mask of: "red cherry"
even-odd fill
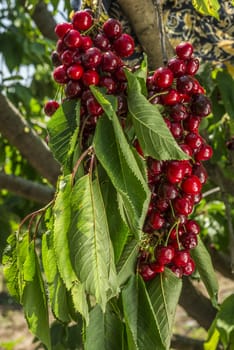
[[[205,144],[196,152],[195,156],[195,160],[198,161],[205,161],[209,160],[212,156],[213,155],[213,151],[212,147],[207,144]]]
[[[197,72],[199,68],[199,62],[198,58],[192,58],[188,60],[186,66],[186,74],[191,75],[195,75]]]
[[[173,72],[174,76],[177,77],[184,75],[186,71],[186,65],[185,61],[178,58],[173,58],[169,60],[167,65],[169,69]]]
[[[79,81],[76,81],[70,80],[67,84],[65,88],[65,95],[69,98],[77,97],[81,95],[82,89],[81,85]]]
[[[62,39],[60,39],[57,41],[56,50],[59,55],[61,55],[67,48],[68,50],[68,48]]]
[[[44,111],[47,116],[52,116],[59,107],[60,106],[58,102],[54,100],[51,100],[47,102],[46,103],[44,106]]]
[[[53,72],[53,77],[56,82],[60,84],[65,84],[68,80],[66,68],[64,65],[59,65],[61,66],[56,67]]]
[[[208,116],[211,112],[211,103],[209,99],[207,97],[200,93],[199,93],[192,96],[191,106],[191,110],[193,114],[201,117],[205,117]]]
[[[187,220],[187,222],[185,224],[186,231],[189,233],[192,233],[198,235],[200,232],[200,227],[198,223],[194,220]]]
[[[103,71],[106,72],[111,72],[115,71],[118,67],[120,62],[118,57],[112,51],[108,51],[104,53],[103,52],[102,60],[102,64],[101,66]]]
[[[185,166],[183,161],[172,161],[168,163],[166,170],[166,175],[168,180],[173,184],[178,183],[183,179],[185,172]]]
[[[164,217],[158,212],[156,211],[151,214],[149,222],[151,227],[152,227],[153,230],[157,230],[161,228],[162,228],[163,224],[164,226],[165,221]]]
[[[99,103],[96,101],[94,97],[90,97],[87,101],[86,104],[88,112],[91,116],[100,116],[103,112],[103,110]]]
[[[199,164],[194,164],[193,167],[193,174],[196,175],[199,179],[201,183],[201,184],[205,184],[208,176],[206,170],[202,164],[198,163]]]
[[[114,49],[119,56],[122,57],[128,57],[132,55],[134,51],[135,46],[133,38],[129,35],[124,33],[118,39],[114,41],[113,45]]]
[[[115,77],[117,81],[124,82],[126,82],[127,78],[126,80],[126,77],[124,69],[127,67],[120,65],[122,66],[118,66],[114,73],[114,77]]]
[[[181,185],[182,190],[187,194],[191,194],[194,195],[200,193],[202,188],[202,185],[199,179],[196,175],[191,175],[184,180]]]
[[[85,51],[92,47],[93,46],[93,42],[90,36],[82,36],[82,40],[81,49],[83,49]]]
[[[57,67],[58,66],[62,64],[61,60],[60,59],[59,55],[57,51],[53,51],[51,55],[51,59],[53,66]]]
[[[141,264],[139,268],[139,272],[142,277],[145,281],[148,281],[152,279],[156,276],[157,272],[153,271],[150,266],[151,265],[145,264]]]
[[[65,45],[70,48],[77,48],[81,46],[82,44],[82,37],[80,33],[76,30],[75,29],[71,29],[66,35],[63,40],[64,40]]]
[[[170,116],[173,120],[178,122],[183,120],[187,118],[188,116],[188,111],[186,107],[182,103],[178,103],[171,107],[170,112]]]
[[[193,209],[193,203],[192,203],[190,198],[186,197],[182,197],[180,198],[175,198],[173,202],[174,209],[178,215],[183,215],[187,216],[192,213]]]
[[[194,149],[195,150],[201,147],[203,143],[203,138],[202,140],[201,136],[196,133],[190,133],[186,135],[185,139],[185,143],[191,147],[191,149]]]
[[[169,201],[167,199],[159,198],[161,199],[157,199],[155,203],[155,207],[162,213],[166,211],[169,207]]]
[[[80,11],[75,12],[72,18],[72,22],[75,29],[82,31],[86,31],[86,30],[90,29],[93,23],[93,19],[91,15],[88,11],[82,10]]]
[[[193,53],[193,46],[188,42],[183,42],[176,46],[176,53],[179,58],[183,60],[185,60],[190,59]]]
[[[163,247],[165,246],[161,246],[157,248],[155,252],[156,262],[160,265],[165,265],[170,263],[174,257],[175,253],[175,251],[173,247],[171,246]]]
[[[179,278],[181,278],[183,276],[183,272],[182,268],[174,265],[170,266],[172,267],[169,267],[174,274]]]
[[[171,122],[170,130],[172,134],[175,139],[180,139],[182,137],[183,133],[183,129],[181,123],[177,122]]]
[[[184,152],[186,154],[190,157],[192,157],[193,153],[193,151],[188,145],[183,143],[183,144],[178,145],[180,146],[180,147]]]
[[[87,49],[86,51],[82,57],[82,61],[85,66],[85,67],[90,68],[95,68],[99,66],[101,62],[102,58],[102,54],[100,50],[98,48],[94,47]]]
[[[67,66],[71,65],[73,62],[73,57],[74,51],[67,49],[69,50],[66,50],[62,53],[61,58],[62,63]]]
[[[116,90],[116,83],[111,77],[103,76],[100,80],[100,84],[98,85],[105,87],[107,89],[107,93],[110,94],[114,94]]]
[[[122,27],[121,23],[117,20],[113,18],[109,18],[103,25],[103,30],[106,36],[110,39],[116,39],[120,37],[122,33]]]
[[[172,184],[166,182],[161,185],[159,190],[159,194],[163,199],[167,199],[170,200],[175,199],[178,195],[178,190],[176,186]]]
[[[85,71],[82,77],[82,81],[84,85],[88,87],[88,86],[93,85],[98,85],[99,83],[99,75],[96,71],[92,70],[88,70],[86,71]]]
[[[169,68],[164,67],[160,67],[154,72],[153,77],[154,84],[160,88],[167,88],[171,86],[174,78],[173,73]]]
[[[102,33],[98,33],[94,39],[94,43],[96,47],[103,51],[106,51],[110,49],[111,45],[109,40],[106,35]]]
[[[152,263],[151,262],[150,267],[156,274],[164,272],[164,266],[159,264],[156,262],[157,263]]]
[[[177,78],[176,87],[179,92],[185,94],[190,94],[193,90],[194,83],[193,78],[187,75],[183,75],[185,76],[179,76],[181,77]]]
[[[75,80],[79,80],[82,76],[84,71],[83,67],[79,64],[74,64],[70,66],[67,70],[67,74],[69,78]]]
[[[198,131],[199,126],[201,121],[201,118],[199,117],[193,116],[189,116],[184,122],[183,124],[186,131],[197,133]]]
[[[73,25],[71,23],[65,22],[64,23],[60,23],[56,25],[55,30],[56,35],[60,38],[63,38],[65,35],[66,34],[72,29],[73,29]]]
[[[186,233],[188,234],[184,234],[181,238],[181,242],[184,248],[187,249],[193,249],[197,246],[198,242],[197,235],[193,233]]]
[[[178,103],[179,101],[180,103],[180,95],[178,91],[174,89],[170,89],[167,94],[161,96],[161,100],[164,105],[174,105]]]
[[[176,252],[175,251],[175,255],[173,259],[174,264],[179,267],[183,267],[186,266],[191,258],[189,252],[186,250],[181,250]]]
[[[186,265],[182,267],[183,275],[188,276],[192,274],[194,272],[195,268],[195,264],[194,260],[190,257],[190,258]]]

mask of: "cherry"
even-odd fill
[[[170,263],[174,257],[175,253],[175,251],[173,247],[169,245],[165,247],[163,246],[157,247],[155,252],[156,262],[160,265],[165,265]]]
[[[134,146],[136,149],[139,155],[140,154],[143,158],[144,156],[143,151],[140,145],[138,140],[136,139],[134,142]]]
[[[198,223],[194,220],[188,220],[185,224],[186,231],[189,233],[192,233],[198,235],[200,232],[200,227]]]
[[[98,33],[94,39],[94,43],[96,47],[103,51],[106,51],[110,49],[111,47],[111,45],[109,40],[106,35],[102,33]]]
[[[198,244],[197,235],[193,233],[186,233],[188,234],[184,234],[181,238],[181,242],[184,248],[187,249],[194,249],[197,245]]]
[[[117,115],[123,115],[127,113],[128,109],[126,97],[123,95],[118,95],[118,102]]]
[[[93,19],[91,15],[88,11],[82,10],[80,11],[75,12],[72,18],[72,23],[75,29],[82,31],[86,31],[86,30],[90,29],[93,23]]]
[[[181,161],[172,161],[168,163],[166,170],[166,175],[168,180],[173,184],[178,183],[183,179],[185,171],[185,167],[183,162]]]
[[[69,98],[77,97],[81,95],[82,89],[82,87],[79,81],[76,81],[70,80],[67,84],[65,88],[65,95]]]
[[[82,44],[82,37],[80,33],[76,30],[75,29],[71,29],[65,36],[63,40],[66,46],[70,48],[77,48],[81,46]]]
[[[183,129],[181,123],[177,122],[171,122],[170,130],[174,138],[179,139],[182,137],[183,133]]]
[[[70,66],[67,70],[67,74],[69,78],[75,80],[79,80],[82,76],[84,71],[83,67],[79,64],[74,64]]]
[[[161,213],[166,211],[169,207],[169,201],[167,199],[159,198],[161,199],[157,199],[155,203],[155,206]]]
[[[93,116],[100,116],[103,112],[103,110],[99,103],[96,101],[94,97],[90,97],[87,101],[86,104],[88,113]]]
[[[192,58],[188,60],[186,64],[186,74],[191,75],[195,75],[197,72],[199,68],[199,60],[196,58]]]
[[[170,112],[170,116],[173,120],[177,121],[181,121],[186,119],[188,116],[188,111],[186,107],[182,103],[178,103],[171,107]]]
[[[74,52],[73,51],[68,49],[69,50],[66,50],[62,53],[61,58],[62,64],[69,66],[70,65],[73,63],[73,56]]]
[[[175,210],[177,214],[179,214],[187,216],[192,213],[193,207],[193,203],[192,203],[190,198],[183,196],[185,197],[178,198],[180,197],[175,198],[173,202],[174,210]]]
[[[190,94],[192,92],[193,88],[193,78],[187,75],[183,75],[185,76],[179,76],[181,77],[177,78],[176,87],[178,91],[184,94]]]
[[[82,40],[81,49],[85,51],[92,47],[93,46],[93,42],[90,36],[82,36]]]
[[[197,149],[201,147],[203,143],[203,141],[201,137],[201,136],[196,133],[192,132],[194,133],[190,133],[186,135],[185,140],[186,144],[190,146],[192,150],[193,149]]]
[[[212,147],[207,144],[205,144],[196,152],[195,156],[195,160],[198,161],[204,161],[208,160],[212,157],[213,153]]]
[[[199,179],[201,183],[201,184],[205,184],[207,179],[207,172],[203,165],[199,163],[193,165],[193,174],[197,176]]]
[[[167,199],[170,200],[175,199],[178,195],[179,192],[178,191],[177,187],[174,185],[166,182],[162,184],[159,190],[159,195],[162,196],[163,199]]]
[[[199,179],[196,175],[191,175],[184,180],[181,185],[182,190],[187,194],[191,194],[193,195],[197,194],[201,192],[202,185]]]
[[[56,50],[59,55],[59,58],[63,52],[67,49],[69,48],[67,46],[62,39],[60,39],[57,41]]]
[[[104,53],[102,57],[102,64],[101,66],[103,71],[106,72],[111,72],[115,71],[118,67],[120,62],[118,57],[111,51],[108,51]]]
[[[161,100],[164,105],[169,105],[169,106],[177,104],[179,101],[180,103],[180,95],[178,91],[174,89],[170,89],[167,94],[161,96]]]
[[[114,94],[116,90],[116,83],[111,77],[103,76],[100,80],[100,84],[98,85],[105,87],[107,89],[107,93],[110,94]]]
[[[59,65],[61,66],[56,67],[53,72],[53,77],[56,82],[60,84],[65,84],[68,80],[66,68],[64,65]]]
[[[183,272],[182,268],[174,265],[173,265],[169,267],[174,274],[179,278],[181,278],[183,276]]]
[[[82,81],[84,85],[88,87],[88,86],[93,85],[98,85],[99,83],[99,73],[98,75],[97,71],[93,70],[89,70],[85,71],[82,77]]]
[[[191,157],[193,154],[193,150],[190,148],[191,147],[186,144],[182,143],[181,145],[180,143],[180,148],[182,149],[184,153]]]
[[[114,73],[114,77],[115,77],[117,81],[124,82],[126,82],[127,79],[126,78],[125,71],[124,70],[126,67],[122,65],[120,66],[118,66]]]
[[[157,230],[161,228],[162,228],[163,224],[164,226],[165,221],[164,217],[158,212],[156,211],[151,214],[149,222],[151,227],[152,227],[153,230]]]
[[[186,250],[181,250],[176,252],[175,251],[175,255],[173,259],[174,264],[179,267],[185,267],[188,263],[191,258],[189,252]]]
[[[150,266],[150,267],[156,274],[164,272],[164,265],[161,265],[156,262],[155,263],[151,263]]]
[[[184,75],[186,71],[186,65],[185,61],[175,57],[169,60],[167,65],[169,69],[173,72],[174,76],[177,77]]]
[[[132,55],[135,47],[133,38],[129,35],[124,33],[118,39],[114,41],[113,45],[114,49],[119,56],[122,57],[128,57]]]
[[[201,118],[199,117],[193,116],[189,116],[184,122],[183,124],[186,131],[197,133],[198,131],[199,126],[201,121]]]
[[[59,55],[57,51],[53,51],[51,55],[51,59],[53,66],[57,67],[63,63],[61,61]]]
[[[176,46],[176,53],[179,58],[183,60],[187,60],[190,59],[193,53],[193,46],[188,42],[183,42]]]
[[[148,168],[150,172],[154,175],[158,175],[162,173],[163,164],[162,161],[159,161],[152,158],[148,158]]]
[[[194,272],[195,268],[195,264],[194,260],[190,257],[190,258],[186,265],[182,267],[183,274],[186,276],[188,276],[192,274]]]
[[[191,105],[191,109],[192,113],[198,116],[203,117],[204,117],[208,116],[211,112],[211,105],[210,101],[207,97],[202,94],[198,93],[200,94],[195,94],[192,98]]]
[[[56,25],[55,30],[56,35],[60,38],[62,39],[65,35],[66,34],[72,29],[73,29],[73,25],[71,23],[65,22],[64,23],[60,23]]]
[[[167,88],[171,86],[173,82],[173,77],[174,79],[173,72],[168,68],[164,67],[160,67],[154,72],[153,77],[154,84],[160,88]]]
[[[157,272],[151,269],[153,268],[149,267],[151,266],[147,264],[141,264],[139,268],[139,272],[142,277],[145,281],[148,281],[152,279],[156,276]]]
[[[60,106],[58,102],[54,100],[51,100],[47,102],[46,103],[44,106],[44,111],[47,116],[52,116],[59,107]]]
[[[110,39],[116,39],[120,37],[122,33],[122,28],[121,24],[118,20],[111,18],[109,18],[103,25],[103,30],[106,36]]]
[[[95,68],[99,66],[101,62],[102,58],[102,54],[100,50],[98,48],[94,47],[92,47],[85,51],[84,55],[82,57],[82,61],[86,68]]]

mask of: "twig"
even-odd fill
[[[168,60],[166,45],[166,37],[163,22],[163,14],[161,0],[154,0],[154,4],[156,9],[158,20],[158,25],[160,34],[161,50],[162,50],[163,62],[165,64],[167,64]]]
[[[219,187],[216,187],[207,191],[202,194],[203,199],[204,198],[208,196],[217,192],[220,192],[221,190],[222,189],[218,186]]]

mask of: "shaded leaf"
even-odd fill
[[[48,350],[50,350],[51,346],[49,326],[49,322],[47,304],[46,295],[42,278],[40,268],[37,257],[35,253],[35,247],[33,241],[29,246],[28,255],[31,256],[27,259],[32,262],[35,267],[33,276],[33,270],[31,270],[30,281],[27,281],[23,291],[22,302],[26,318],[30,329],[32,333],[36,336],[47,346]],[[25,271],[25,274],[29,273]],[[27,268],[27,265],[24,266]]]
[[[136,265],[137,257],[139,250],[139,246],[138,242],[135,238],[131,237],[129,237],[129,239],[125,246],[117,265],[118,279],[119,285],[123,285],[129,278],[131,276],[135,274],[136,270]]]
[[[53,243],[53,233],[49,231],[49,232],[43,235],[42,240],[42,260],[46,279],[49,292],[49,296],[52,310],[56,318],[61,321],[66,323],[70,321],[69,310],[67,299],[67,291],[64,283],[60,276],[57,268],[56,259]]]
[[[70,248],[70,253],[73,266],[78,278],[85,288],[86,292],[96,297],[97,301],[104,311],[108,297],[118,294],[117,279],[114,263],[114,256],[111,241],[109,236],[109,232],[105,209],[99,185],[97,181],[92,182],[90,175],[85,175],[77,181],[72,191],[71,204],[72,210],[71,215],[72,219],[68,237]]]
[[[166,345],[163,340],[165,337],[162,336],[159,321],[156,317],[149,295],[142,280],[139,276],[132,276],[126,286],[123,290],[122,295],[122,299],[125,319],[127,330],[128,343],[129,349],[138,350],[153,349],[162,350],[166,350]]]
[[[71,219],[71,205],[70,201],[72,188],[71,187],[71,174],[65,177],[60,179],[58,187],[58,191],[54,207],[54,246],[56,257],[57,264],[59,272],[67,288],[70,289],[75,281],[77,281],[77,277],[73,269],[70,257],[69,241],[68,233],[70,225]]]
[[[156,105],[152,105],[141,92],[141,87],[137,78],[131,73],[126,71],[128,82],[128,106],[136,134],[145,156],[150,156],[158,160],[181,159],[186,159],[189,157],[181,150],[168,128],[159,110]]]
[[[86,330],[85,350],[118,350],[122,349],[122,342],[123,324],[117,316],[111,309],[108,305],[106,312],[103,313],[99,305],[96,305],[94,309],[90,313],[90,323]]]
[[[234,80],[231,75],[224,71],[219,71],[217,74],[216,79],[222,98],[226,112],[230,115],[230,117],[234,119],[234,103],[233,99],[234,93]]]
[[[218,306],[217,298],[218,294],[218,283],[217,279],[212,263],[211,258],[204,244],[200,238],[199,237],[197,246],[195,249],[191,250],[191,255],[193,258],[196,264],[197,269],[204,284],[211,299],[213,305],[216,307]]]
[[[172,272],[168,268],[162,273],[160,274],[146,285],[147,290],[152,304],[159,327],[160,333],[163,341],[166,345],[166,349],[169,349],[172,334],[175,315],[176,309],[180,295],[182,287],[182,280],[179,278]]]

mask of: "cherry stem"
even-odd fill
[[[73,186],[75,176],[81,163],[87,155],[91,154],[93,151],[93,146],[91,146],[85,150],[81,155],[80,157],[77,161],[73,169],[72,174],[72,184]]]
[[[156,0],[154,1],[156,10],[157,11],[158,23],[160,35],[161,46],[163,59],[163,63],[166,65],[168,61],[168,59],[166,47],[166,42],[165,38],[166,38],[165,32],[163,24],[163,12],[162,7],[161,0]]]
[[[164,92],[160,92],[156,93],[149,98],[148,101],[150,101],[154,98],[158,96],[164,95],[168,93],[168,91],[162,91]]]

